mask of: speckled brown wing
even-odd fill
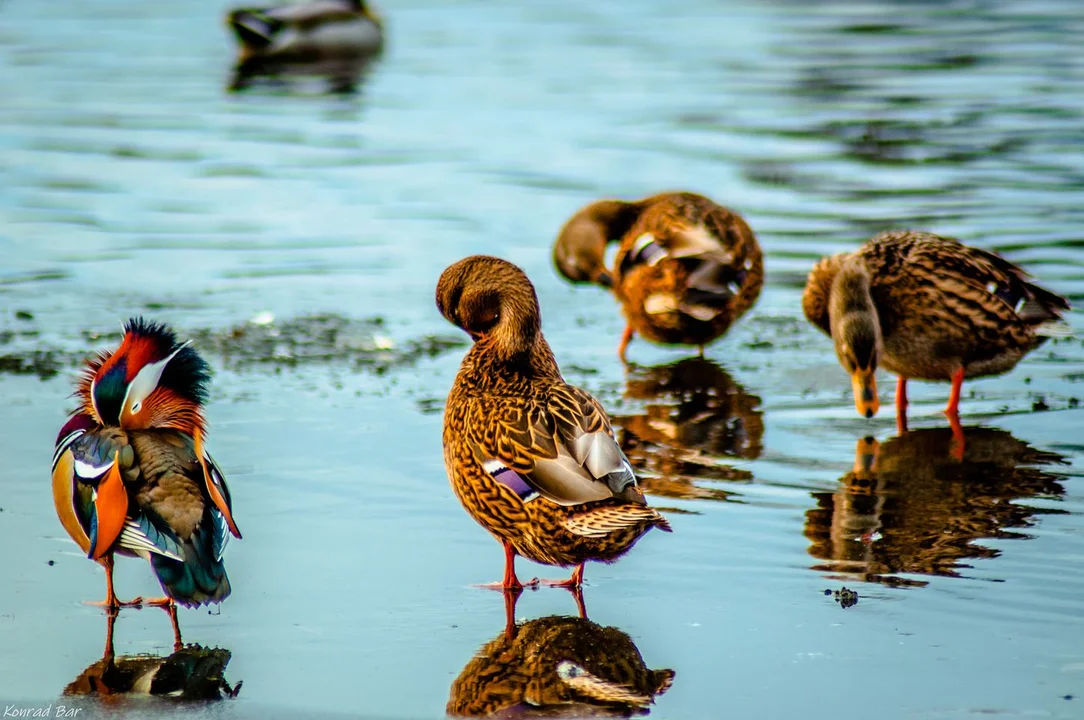
[[[643,498],[636,490],[636,478],[631,466],[615,439],[607,416],[595,399],[582,390],[563,383],[553,383],[542,393],[529,396],[499,396],[479,405],[479,410],[488,412],[488,422],[472,423],[470,437],[476,460],[491,473],[499,471],[498,464],[517,473],[542,496],[560,505],[575,505],[618,497],[642,505]]]
[[[926,233],[905,231],[879,234],[858,252],[872,277],[871,292],[880,317],[889,367],[912,377],[938,377],[947,373],[937,368],[941,358],[963,363],[971,376],[1003,371],[1014,365],[1019,356],[1042,341],[1036,334],[1037,327],[1059,318],[1059,312],[1069,308],[1065,300],[1029,282],[1024,271],[994,253],[963,245],[955,240]],[[922,361],[901,359],[922,356]]]

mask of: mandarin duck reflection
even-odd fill
[[[172,610],[175,602],[189,607],[221,602],[231,591],[222,557],[230,535],[242,537],[232,517],[231,496],[224,476],[204,447],[206,424],[202,411],[210,369],[188,342],[179,342],[173,331],[163,325],[138,318],[127,321],[120,347],[89,360],[75,394],[81,404],[59,433],[53,461],[52,482],[55,507],[65,530],[87,555],[104,566],[106,574],[106,598],[101,604],[109,608],[144,604],[142,598],[120,603],[113,589],[113,557],[117,554],[147,559],[167,596],[145,602]]]
[[[856,251],[821,259],[810,273],[802,299],[805,318],[833,339],[838,360],[851,377],[857,412],[870,419],[880,409],[874,372],[881,366],[898,375],[896,397],[897,419],[900,432],[906,430],[906,383],[909,378],[953,383],[945,412],[961,442],[958,410],[963,379],[1006,373],[1049,336],[1063,335],[1068,331],[1059,316],[1070,308],[1067,300],[1028,281],[1027,273],[995,253],[967,246],[954,239],[914,230],[880,233]]]
[[[113,642],[117,614],[112,612],[107,615],[107,632],[106,643],[102,658],[94,662],[64,689],[63,696],[82,696],[95,695],[111,699],[128,695],[147,695],[199,701],[218,700],[236,696],[242,684],[231,687],[224,677],[225,669],[231,658],[230,650],[192,644],[185,646],[177,641],[171,654],[165,656],[149,654],[115,656]]]
[[[517,625],[512,620],[501,634],[478,651],[452,684],[446,714],[460,717],[625,717],[646,714],[654,701],[671,687],[676,673],[670,669],[650,670],[630,636],[617,628],[601,626],[585,618],[553,616],[533,620]]]
[[[636,332],[654,343],[697,346],[703,355],[704,346],[721,337],[757,300],[763,284],[762,253],[752,230],[738,214],[698,194],[680,192],[655,195],[637,201],[601,200],[580,209],[563,227],[554,245],[553,261],[560,274],[574,283],[592,283],[612,288],[628,321],[618,349],[621,360],[626,361],[626,348]],[[613,271],[605,268],[606,246],[613,241],[619,243]]]
[[[503,588],[522,588],[513,567],[516,555],[544,564],[575,568],[570,578],[555,584],[577,588],[582,582],[585,561],[614,562],[653,526],[669,532],[668,520],[647,505],[632,468],[616,441],[606,411],[590,394],[564,382],[552,351],[542,334],[538,301],[532,283],[518,266],[493,257],[473,256],[453,264],[441,274],[435,299],[442,316],[468,333],[475,342],[464,358],[446,403],[443,428],[444,461],[454,491],[470,515],[504,545],[506,561]]]
[[[1059,476],[1047,467],[1068,464],[1062,455],[1032,447],[1003,430],[969,426],[967,449],[962,459],[955,458],[953,430],[946,428],[917,429],[880,443],[870,437],[857,440],[854,469],[841,479],[838,491],[813,493],[817,507],[806,512],[805,533],[810,542],[808,553],[824,562],[813,567],[822,572],[857,574],[860,579],[894,585],[926,585],[924,581],[900,577],[908,575],[959,576],[963,559],[998,557],[1000,550],[979,544],[983,538],[1020,538],[1028,535],[1010,530],[1032,526],[1036,516],[1057,511],[1019,501],[1028,498],[1058,499],[1065,493]]]

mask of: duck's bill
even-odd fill
[[[867,418],[871,418],[877,414],[880,406],[875,377],[875,372],[871,370],[857,370],[852,376],[852,385],[856,408],[859,414]]]

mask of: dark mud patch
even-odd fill
[[[360,319],[331,314],[319,314],[280,320],[268,317],[257,317],[252,321],[223,329],[207,328],[178,328],[179,336],[191,339],[199,352],[218,358],[222,366],[240,372],[262,369],[294,368],[305,365],[328,365],[379,374],[411,366],[424,359],[434,357],[467,344],[464,339],[450,335],[427,335],[403,340],[391,337],[383,319],[379,317]],[[62,339],[44,340],[27,313],[17,316],[18,326],[0,329],[0,374],[37,375],[42,381],[53,377],[63,370],[81,365],[90,354],[100,349],[115,347],[121,339],[120,333],[83,330],[78,338],[66,343]]]

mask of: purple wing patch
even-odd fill
[[[525,503],[537,498],[539,494],[526,480],[523,476],[496,460],[489,460],[483,464],[484,469],[498,482],[512,490]]]

